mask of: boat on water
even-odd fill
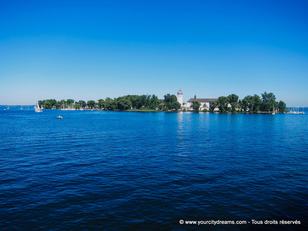
[[[275,115],[275,108],[273,107],[272,115]]]
[[[55,117],[58,119],[63,119],[63,117],[59,115],[60,116]]]
[[[305,112],[304,111],[300,111],[300,108],[294,108],[292,109],[291,109],[289,113],[292,114],[305,114]]]
[[[40,108],[38,102],[35,107],[34,105],[35,112],[42,112],[42,109]]]
[[[67,106],[65,109],[64,104],[63,102],[61,110],[66,111],[68,110]]]

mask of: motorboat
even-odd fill
[[[59,115],[60,116],[55,117],[58,119],[63,119],[63,117]]]

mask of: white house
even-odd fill
[[[189,99],[186,105],[188,107],[192,107],[192,103],[193,101],[197,101],[201,103],[200,108],[200,110],[205,109],[209,110],[210,102],[216,101],[219,99],[215,98],[196,98],[196,96],[194,96],[194,98]]]

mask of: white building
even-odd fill
[[[219,99],[215,98],[196,98],[196,96],[194,96],[194,98],[189,99],[188,102],[183,104],[183,93],[180,88],[180,90],[177,93],[177,100],[181,105],[182,109],[193,110],[192,106],[192,102],[195,101],[199,101],[200,103],[201,104],[199,109],[201,110],[205,109],[209,110],[210,102],[216,101]],[[216,108],[215,109],[214,111],[218,111],[220,109]]]
[[[192,103],[193,101],[197,101],[201,103],[200,108],[200,110],[205,109],[209,110],[210,102],[216,101],[219,99],[215,98],[196,98],[196,96],[194,96],[194,98],[189,99],[186,105],[188,107],[192,107]]]
[[[177,101],[181,104],[181,108],[183,105],[183,91],[182,93],[181,88],[177,93]]]

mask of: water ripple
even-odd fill
[[[0,113],[0,119],[3,126],[0,132],[0,175],[1,179],[0,204],[1,221],[0,228],[4,230],[40,230],[44,229],[67,230],[89,230],[93,229],[114,230],[183,230],[200,228],[196,226],[181,226],[178,220],[225,220],[278,219],[301,220],[302,226],[262,226],[270,231],[275,228],[287,230],[291,228],[308,229],[307,216],[308,198],[307,181],[308,165],[307,144],[308,116],[295,117],[287,115],[268,116],[264,115],[221,115],[205,113],[132,113],[110,112],[61,112],[64,118],[60,121],[54,118],[60,112],[45,110],[42,114],[28,111],[16,111],[9,114]],[[225,226],[231,230],[255,230],[254,226]],[[225,229],[217,226],[214,230]],[[214,228],[208,225],[201,228]]]

